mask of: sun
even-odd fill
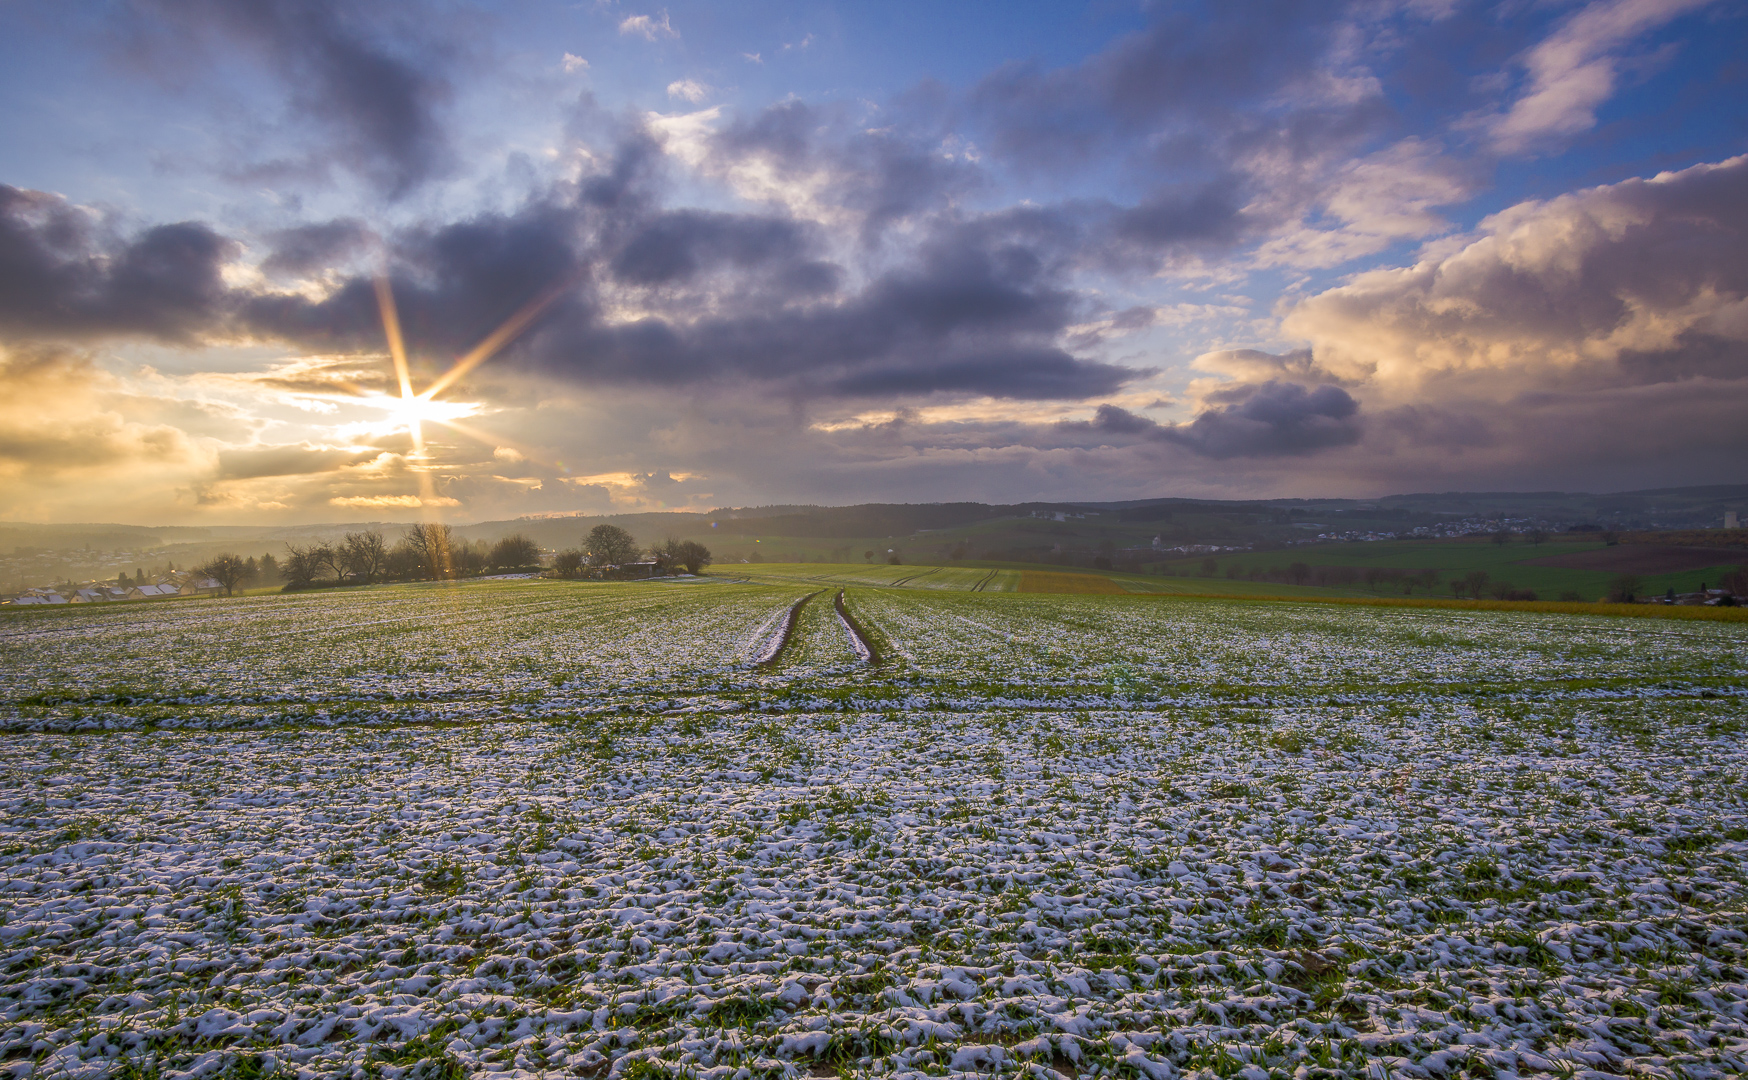
[[[438,400],[425,395],[370,395],[360,399],[359,404],[382,410],[385,415],[381,421],[368,425],[371,432],[381,435],[397,434],[404,431],[412,435],[416,443],[423,443],[423,426],[428,423],[449,424],[481,412],[484,406],[477,402]]]

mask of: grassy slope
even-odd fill
[[[1748,621],[1748,608],[1685,607],[1548,601],[1514,602],[1460,600],[1433,597],[1371,596],[1331,589],[1209,578],[1155,578],[1118,573],[1051,567],[1008,572],[1015,580],[1031,574],[1042,592],[1073,592],[1073,588],[1045,579],[1078,576],[1108,580],[1123,588],[1123,595],[1212,600],[1302,601],[1343,605],[1416,607],[1732,621]],[[815,582],[830,585],[968,590],[987,570],[962,567],[932,568],[925,567],[798,564],[736,565],[707,571],[721,576],[777,583]],[[1086,595],[1113,595],[1096,586],[1086,590]]]
[[[1016,571],[982,567],[910,565],[802,563],[764,563],[760,564],[728,564],[711,567],[708,574],[761,581],[786,582],[802,581],[847,586],[898,587],[962,591],[971,591],[982,585],[978,591],[1010,592],[1015,590],[1019,577]]]
[[[1081,575],[1109,579],[1127,592],[1145,594],[1252,596],[1262,598],[1316,598],[1365,597],[1373,595],[1359,590],[1193,577],[1166,578],[1063,566],[969,561],[949,567],[798,563],[728,564],[714,566],[706,572],[717,576],[774,581],[807,581],[844,585],[891,586],[900,582],[904,588],[968,589],[977,581],[986,581],[982,592],[1016,592],[1023,573]]]
[[[1487,540],[1464,540],[1318,544],[1283,550],[1217,555],[1222,583],[1226,567],[1235,564],[1244,570],[1284,567],[1295,561],[1317,566],[1377,566],[1408,570],[1432,568],[1441,571],[1443,580],[1438,591],[1448,595],[1448,580],[1475,570],[1485,571],[1493,581],[1504,580],[1552,599],[1569,590],[1591,599],[1605,594],[1614,575],[1607,572],[1527,565],[1525,561],[1558,555],[1592,551],[1604,546],[1599,542],[1549,542],[1537,546],[1521,542],[1496,545]],[[1715,587],[1729,566],[1719,566],[1668,574],[1642,576],[1646,594],[1661,593],[1672,586],[1678,592],[1695,591],[1703,581]],[[1187,570],[1199,567],[1201,559],[1188,559],[1172,564]],[[1367,593],[1362,583],[1356,591]]]

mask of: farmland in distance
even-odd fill
[[[1748,625],[1515,612],[1369,608],[1056,590],[1015,570],[881,566],[754,568],[685,583],[529,582],[392,587],[156,605],[19,612],[0,619],[0,956],[0,1046],[14,1075],[757,1076],[975,1073],[1006,1076],[1739,1075],[1748,1065]]]

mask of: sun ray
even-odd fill
[[[403,402],[410,404],[416,400],[411,383],[410,372],[391,284],[387,275],[375,278],[375,291],[391,358],[394,364]],[[422,455],[424,451],[422,425],[416,412],[410,408],[406,423],[416,454]]]
[[[551,467],[562,467],[558,462],[545,456],[527,446],[507,437],[489,432],[451,417],[430,417],[432,421],[470,438],[484,445],[509,448],[521,455],[522,459],[533,464]]]
[[[405,351],[403,338],[390,282],[386,275],[375,279],[375,290],[389,350],[396,372],[402,397],[410,399],[414,396],[411,384],[410,371]]]
[[[481,442],[501,442],[456,421],[467,412],[449,415],[434,398],[490,358],[521,334],[545,309],[574,285],[573,277],[552,286],[524,305],[460,358],[422,393],[415,394],[391,283],[386,274],[375,278],[375,291],[385,336],[400,390],[399,400],[382,395],[367,395],[392,414],[396,427],[406,429],[413,443],[413,452],[403,458],[410,462],[423,462],[428,458],[423,426],[426,421],[440,423]],[[428,520],[438,519],[437,508],[431,505],[436,497],[434,478],[426,467],[413,468]]]
[[[516,337],[548,306],[566,292],[573,283],[573,279],[567,279],[546,290],[513,314],[465,355],[461,357],[420,396],[429,398],[443,391],[495,354]]]

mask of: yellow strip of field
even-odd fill
[[[1102,576],[1086,574],[1034,571],[1021,571],[1018,591],[1022,593],[1095,594],[1128,594],[1126,590],[1110,579]]]

